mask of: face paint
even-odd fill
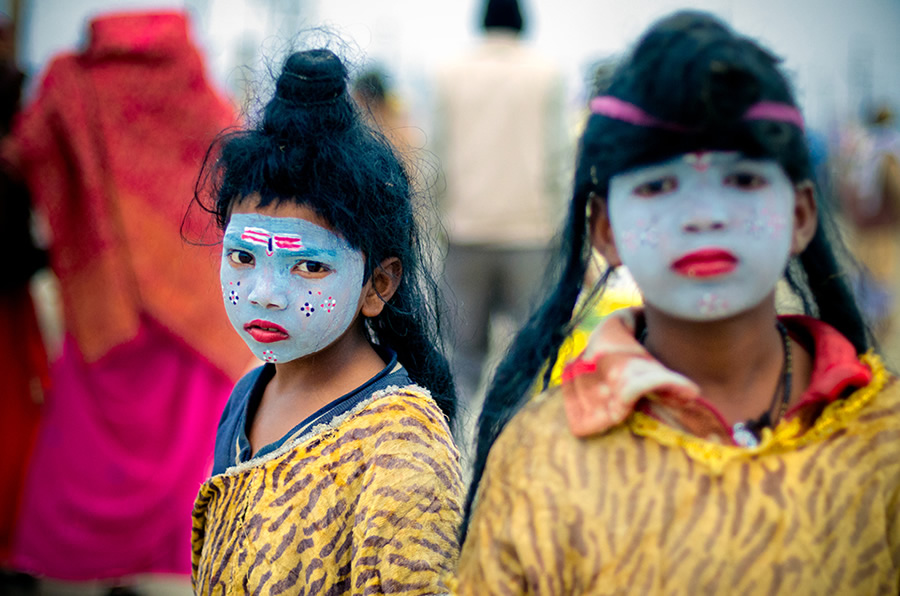
[[[646,302],[672,316],[689,320],[713,320],[729,317],[758,305],[772,291],[784,272],[789,256],[793,227],[794,187],[779,164],[773,160],[752,160],[732,152],[690,153],[666,162],[615,175],[610,181],[608,207],[611,226],[620,258],[634,278]]]
[[[357,314],[364,276],[364,260],[361,252],[352,248],[346,241],[333,233],[304,219],[289,217],[275,217],[257,214],[233,214],[225,232],[220,273],[226,310],[232,324],[257,357],[267,362],[285,362],[312,354],[328,346],[347,330]]]

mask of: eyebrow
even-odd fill
[[[276,234],[274,237],[276,241],[273,241],[273,255],[276,249],[279,254],[284,254],[291,257],[337,258],[340,251],[333,249],[312,247],[304,245],[297,246],[293,244],[284,246],[276,240],[282,236]],[[246,248],[251,250],[264,250],[268,253],[268,243],[257,239],[251,240],[244,237],[244,233],[235,232],[225,235],[223,241],[226,247],[233,247]]]
[[[297,251],[293,251],[291,256],[306,257],[315,257],[320,258],[325,257],[333,259],[338,258],[338,251],[327,249],[305,247]]]
[[[671,173],[672,168],[680,168],[686,163],[678,158],[669,162],[646,165],[624,173],[625,176],[630,175],[638,178],[649,177],[654,177]],[[756,165],[763,165],[767,158],[754,158],[739,153],[732,155],[726,155],[718,157],[709,165],[719,167],[743,164]]]
[[[672,174],[671,170],[678,164],[674,163],[670,163],[668,164],[654,164],[646,166],[624,173],[624,177],[628,177],[633,179],[642,180],[648,178],[654,178],[658,176]]]

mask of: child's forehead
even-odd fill
[[[780,168],[780,164],[775,159],[751,157],[739,151],[727,151],[719,150],[713,151],[699,150],[680,154],[655,162],[640,164],[614,175],[614,178],[626,178],[637,175],[667,170],[674,170],[687,173],[694,171],[701,173],[712,167],[717,168],[731,166],[737,164],[751,163],[767,167]]]
[[[252,242],[270,237],[277,241],[280,234],[288,238],[298,238],[305,247],[314,246],[336,250],[353,250],[345,240],[331,231],[303,218],[265,215],[257,213],[233,213],[225,232],[225,237],[230,241],[247,240]]]
[[[259,193],[253,193],[233,203],[230,212],[231,216],[238,214],[254,214],[279,218],[294,218],[306,220],[320,227],[333,232],[333,226],[307,203],[288,198],[271,198],[264,201]]]

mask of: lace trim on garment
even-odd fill
[[[869,367],[873,374],[871,382],[844,399],[838,400],[828,405],[810,428],[804,433],[801,418],[797,416],[781,421],[775,429],[765,428],[758,446],[749,448],[717,444],[668,426],[642,412],[634,412],[626,422],[632,432],[640,436],[651,438],[665,446],[682,448],[690,458],[705,465],[715,474],[721,474],[725,466],[733,460],[746,459],[762,454],[791,451],[828,437],[849,424],[859,413],[886,385],[890,376],[887,372],[881,359],[871,351],[859,357],[861,361]]]
[[[337,428],[347,420],[364,410],[377,400],[390,396],[407,396],[425,399],[436,406],[430,391],[414,384],[401,387],[392,385],[375,392],[348,411],[333,418],[326,423],[322,423],[315,425],[306,432],[287,442],[277,449],[265,455],[227,468],[221,475],[233,476],[249,469],[263,465],[291,451],[303,443],[316,436]]]

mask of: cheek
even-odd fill
[[[311,318],[315,316],[322,316],[331,314],[337,303],[329,291],[317,290],[306,290],[300,294],[304,298],[300,302],[298,308],[300,315],[306,318]]]
[[[761,239],[770,235],[765,215],[765,207],[762,205],[743,205],[735,209],[733,220],[733,226],[736,231],[750,237],[752,239]]]
[[[658,248],[666,233],[659,225],[659,218],[653,217],[642,217],[635,220],[632,224],[627,226],[621,233],[621,241],[616,240],[630,252],[638,252],[646,250],[654,250]]]
[[[735,226],[738,232],[743,232],[752,241],[762,241],[769,242],[783,238],[789,231],[792,219],[791,204],[774,193],[770,193],[751,205],[741,206],[735,213]]]
[[[671,244],[673,235],[671,224],[674,220],[666,214],[665,210],[643,203],[639,204],[629,201],[612,214],[613,234],[618,248],[623,258],[656,254]]]
[[[348,310],[355,312],[358,300],[358,294],[354,293],[354,281],[341,277],[312,285],[308,282],[297,280],[296,287],[292,288],[294,295],[299,297],[293,309],[296,313],[301,324],[312,323],[325,325],[327,321],[341,319]]]
[[[226,305],[237,306],[245,299],[244,297],[245,293],[241,285],[241,281],[235,280],[230,281],[223,281],[222,287],[223,295]]]
[[[242,275],[226,262],[225,257],[223,257],[220,268],[220,281],[223,298],[226,308],[231,309],[245,302],[247,285],[245,278],[246,276]]]

